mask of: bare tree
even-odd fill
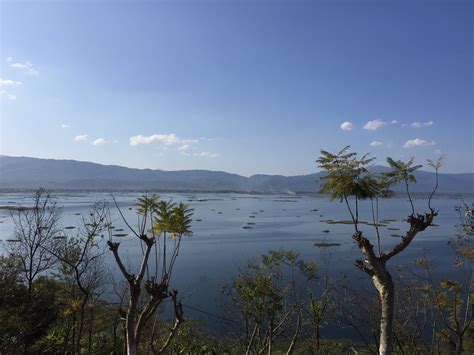
[[[16,256],[20,260],[22,267],[21,271],[27,283],[29,296],[31,296],[33,282],[38,275],[51,269],[58,260],[51,255],[51,251],[56,251],[60,242],[61,228],[60,223],[61,213],[61,209],[48,191],[41,188],[34,193],[32,206],[24,206],[20,205],[10,211],[14,224],[13,238],[8,240],[5,247],[10,254]]]
[[[173,304],[175,320],[164,343],[158,349],[152,348],[153,353],[158,354],[165,352],[180,325],[184,320],[181,302],[177,299],[177,290],[169,291],[169,286],[175,261],[178,256],[182,236],[191,234],[190,227],[192,211],[183,202],[177,205],[171,201],[159,200],[158,195],[145,196],[138,199],[138,206],[137,211],[139,218],[137,229],[132,228],[124,217],[116,202],[116,205],[124,221],[134,235],[140,242],[143,252],[143,256],[137,273],[132,273],[125,267],[119,254],[120,243],[115,241],[111,237],[107,243],[122,274],[128,282],[129,292],[129,299],[126,314],[126,323],[125,327],[126,339],[126,350],[128,355],[136,355],[139,351],[139,344],[146,325],[153,316],[159,305],[170,296]],[[143,289],[147,292],[148,296],[144,305],[139,304]],[[167,239],[172,239],[172,245],[167,245]]]
[[[80,353],[81,345],[85,321],[85,313],[86,307],[101,287],[105,284],[106,280],[102,263],[103,250],[99,247],[98,238],[99,234],[110,229],[111,225],[108,216],[108,210],[106,202],[101,202],[96,202],[82,219],[82,225],[79,227],[77,235],[68,238],[54,250],[48,250],[51,254],[57,258],[60,263],[60,272],[66,280],[66,284],[72,284],[71,291],[71,295],[74,300],[77,296],[75,291],[78,289],[81,295],[80,299],[79,316],[77,327],[77,332],[75,331],[71,341],[73,353]],[[90,352],[93,320],[89,318],[89,332],[88,347]],[[74,312],[72,326],[76,327],[75,313]],[[64,349],[68,347],[68,340],[66,339]],[[90,307],[91,313],[93,317],[93,307]]]

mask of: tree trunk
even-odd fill
[[[393,330],[394,308],[394,284],[390,274],[386,270],[381,276],[375,275],[373,279],[374,284],[379,294],[381,305],[380,330],[380,336],[379,355],[391,355],[393,347]]]
[[[456,344],[456,354],[462,354],[464,349],[463,348],[463,335],[458,334],[458,338]]]
[[[127,314],[126,321],[126,335],[127,355],[137,355],[138,351],[138,344],[135,333],[135,328],[136,318],[138,310],[138,305],[140,294],[140,285],[133,284],[129,286],[131,287],[130,301]]]

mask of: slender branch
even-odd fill
[[[124,266],[118,253],[118,250],[120,243],[117,242],[107,241],[107,244],[112,252],[117,263],[119,267],[119,268],[124,276],[129,282],[133,280],[135,276],[129,273],[128,272]]]

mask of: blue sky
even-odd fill
[[[358,152],[370,152],[382,162],[387,155],[402,160],[415,155],[419,162],[445,154],[444,172],[470,172],[474,171],[473,122],[473,2],[452,0],[440,1],[196,1],[167,2],[63,1],[1,1],[0,154],[89,161],[143,168],[221,170],[243,174],[265,173],[291,175],[313,173],[320,149],[337,150],[349,144]]]

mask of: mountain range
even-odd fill
[[[0,155],[0,189],[34,189],[40,187],[52,189],[79,190],[129,190],[196,191],[222,191],[269,193],[310,193],[318,191],[320,187],[320,178],[324,176],[324,172],[305,175],[290,176],[257,174],[249,177],[220,171],[198,170],[190,170],[170,171],[146,169],[136,169],[113,165],[103,165],[95,163],[70,160],[45,159],[26,157],[16,157]],[[443,173],[439,175],[439,193],[474,193],[474,173],[449,174]],[[413,192],[426,193],[431,191],[435,182],[435,174],[431,172],[419,171],[415,174],[418,182],[412,188]],[[379,171],[386,171],[386,167],[374,167]],[[401,186],[394,189],[401,191]]]

